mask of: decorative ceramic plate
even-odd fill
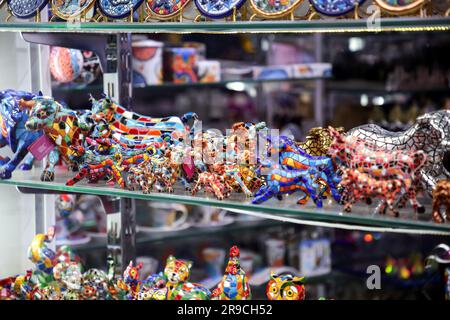
[[[304,0],[250,0],[250,3],[254,11],[260,16],[270,18],[274,18],[279,17],[285,15],[300,5]]]
[[[245,0],[194,0],[197,8],[203,16],[208,17],[214,19],[218,19],[226,17],[232,15],[234,8],[238,9],[244,4]]]
[[[337,16],[344,15],[354,10],[357,5],[361,4],[366,0],[310,0],[311,4],[318,13],[329,16]]]
[[[376,4],[377,4],[383,9],[391,13],[404,14],[408,13],[416,9],[426,1],[424,0],[375,0]]]
[[[113,19],[122,19],[130,16],[132,9],[135,13],[141,4],[142,4],[143,0],[98,0],[98,5],[101,12],[107,17]]]
[[[89,10],[95,4],[95,0],[52,0],[52,10],[55,15],[62,19],[66,20],[72,18],[77,17],[83,14]]]
[[[191,1],[189,0],[146,0],[147,8],[151,11],[152,15],[164,19],[168,19],[173,17],[179,14],[184,7]]]
[[[11,12],[15,17],[23,19],[27,19],[36,16],[38,12],[40,12],[47,4],[49,0],[7,0],[8,6]]]

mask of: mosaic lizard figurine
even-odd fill
[[[318,181],[319,177],[318,172],[313,169],[305,170],[297,170],[283,169],[278,165],[273,164],[271,161],[267,160],[261,165],[268,170],[265,184],[254,194],[253,204],[259,204],[273,197],[277,197],[279,199],[284,195],[293,193],[297,191],[302,191],[305,195],[296,202],[299,204],[306,204],[310,196],[319,208],[322,206],[322,195],[324,191]],[[262,168],[258,168],[257,172],[260,173]]]
[[[35,95],[27,92],[11,90],[0,91],[0,126],[1,130],[0,141],[0,147],[9,146],[14,155],[10,158],[4,158],[0,157],[0,179],[10,179],[12,173],[22,161],[21,170],[30,170],[32,166],[33,156],[29,153],[27,148],[37,139],[43,134],[39,131],[31,132],[25,129],[25,124],[28,119],[28,115],[26,111],[20,109],[19,103],[22,99],[28,101],[32,99]]]
[[[300,277],[294,276],[290,274],[280,275],[276,275],[275,273],[271,272],[269,281],[266,288],[266,295],[269,300],[305,300],[305,292],[304,277]]]
[[[433,198],[433,220],[438,223],[443,223],[450,220],[450,180],[440,180],[436,185],[433,190],[432,194]],[[442,212],[442,208],[445,210]]]
[[[208,289],[198,284],[188,282],[190,274],[190,270],[192,266],[192,262],[183,260],[176,259],[174,256],[169,256],[164,270],[164,275],[167,280],[167,300],[209,300],[211,293]]]
[[[38,96],[29,101],[21,101],[21,107],[30,109],[30,115],[28,120],[26,121],[25,126],[28,130],[33,131],[43,130],[45,135],[54,143],[54,147],[49,154],[45,168],[41,176],[41,180],[46,181],[53,181],[55,166],[60,158],[72,168],[72,164],[69,158],[71,145],[81,145],[83,141],[88,135],[92,128],[93,124],[85,114],[78,113],[64,107],[51,97]]]
[[[184,139],[190,130],[187,126],[187,122],[192,119],[197,121],[197,115],[191,112],[184,115],[180,118],[175,116],[162,118],[154,118],[136,113],[128,110],[107,97],[97,100],[91,96],[92,110],[92,116],[95,121],[105,120],[108,124],[110,130],[120,134],[142,136],[161,136],[165,133],[169,134],[173,141],[178,141],[180,137]]]
[[[247,277],[245,273],[241,268],[240,261],[240,252],[238,246],[234,246],[230,249],[230,253],[229,260],[227,266],[225,270],[225,274],[215,290],[214,289],[210,299],[217,300],[251,300],[251,292]]]

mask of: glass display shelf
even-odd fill
[[[350,32],[411,31],[444,31],[450,29],[450,17],[429,17],[431,18],[409,17],[381,18],[379,26],[373,26],[373,22],[363,19],[338,19],[282,21],[276,20],[262,21],[216,22],[187,22],[179,23],[169,22],[135,23],[119,22],[84,23],[76,22],[19,22],[0,23],[0,31],[47,32],[75,32],[98,33],[211,33],[225,34],[230,33],[332,33]]]
[[[171,89],[203,88],[220,87],[225,87],[229,86],[232,87],[235,83],[250,85],[255,85],[263,83],[268,83],[287,82],[294,83],[312,80],[329,79],[333,78],[330,76],[325,76],[323,77],[310,77],[286,79],[247,79],[225,80],[214,82],[204,82],[182,83],[165,83],[142,86],[133,86],[133,90],[148,90]],[[69,85],[58,85],[56,84],[52,87],[52,91],[58,92],[77,91],[87,92],[104,90],[102,85],[89,85],[85,86]]]
[[[284,222],[277,221],[266,219],[258,219],[260,220],[248,221],[236,221],[224,226],[217,226],[199,227],[191,225],[187,228],[182,230],[166,231],[156,231],[148,232],[139,230],[139,226],[137,227],[136,240],[136,245],[146,245],[163,241],[167,241],[199,237],[227,235],[227,234],[239,232],[243,231],[248,232],[275,227],[285,224]],[[106,234],[88,233],[91,238],[89,242],[81,244],[69,244],[69,246],[78,252],[99,249],[106,249],[107,242],[107,238]]]
[[[274,198],[258,205],[251,204],[251,199],[240,193],[234,193],[228,198],[224,200],[218,200],[212,195],[201,191],[194,196],[184,190],[181,185],[175,188],[175,193],[160,193],[156,192],[145,194],[140,191],[132,191],[110,186],[102,182],[91,184],[82,181],[73,186],[66,186],[65,182],[75,174],[59,169],[55,174],[55,182],[41,182],[40,177],[40,170],[34,169],[28,172],[18,171],[14,172],[11,180],[0,180],[0,184],[16,186],[23,192],[30,193],[76,193],[123,197],[155,201],[175,202],[191,205],[203,205],[223,208],[233,212],[249,214],[271,219],[299,224],[326,225],[331,227],[355,230],[364,230],[426,234],[435,234],[450,235],[450,224],[439,224],[432,222],[430,208],[428,204],[425,214],[415,214],[412,209],[408,206],[400,211],[400,216],[396,218],[388,215],[374,214],[374,205],[370,206],[363,204],[354,206],[351,213],[344,212],[342,206],[338,205],[330,200],[324,200],[324,208],[317,208],[311,201],[305,205],[297,205],[298,194],[293,194],[280,201]]]

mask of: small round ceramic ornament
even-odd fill
[[[146,0],[146,4],[147,8],[150,13],[150,15],[162,20],[170,19],[181,14],[183,9],[191,0]]]
[[[366,0],[309,0],[315,11],[326,16],[339,16],[344,15],[354,10],[358,6],[362,4]]]
[[[92,8],[95,4],[95,0],[51,0],[52,8],[52,12],[58,17],[65,20],[74,19],[72,18],[78,17],[84,14]]]
[[[279,18],[287,15],[292,13],[304,0],[250,0],[250,5],[255,13],[255,15],[265,18],[269,19],[274,18]]]
[[[113,19],[123,19],[129,16],[134,12],[136,12],[140,5],[142,4],[143,0],[98,0],[98,6],[102,14],[107,17]]]
[[[425,0],[375,0],[375,2],[382,10],[394,15],[403,15],[411,13],[417,10],[423,6],[427,1]]]
[[[234,10],[239,10],[241,6],[245,3],[245,0],[194,0],[195,4],[197,8],[203,16],[213,19],[219,19],[227,17],[233,14]]]
[[[92,51],[82,51],[77,49],[73,49],[58,47],[52,47],[50,53],[50,59],[49,61],[51,74],[58,83],[68,83],[89,84],[95,81],[100,73],[100,65],[98,57]]]
[[[83,56],[80,50],[58,47],[52,47],[50,53],[50,70],[52,75],[58,82],[63,83],[67,83],[72,82],[81,75],[82,70],[83,66]]]
[[[23,19],[28,19],[34,17],[48,4],[48,0],[7,0],[8,7],[12,15],[18,18]]]

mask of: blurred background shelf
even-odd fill
[[[195,23],[191,22],[175,23],[170,22],[148,23],[128,23],[124,22],[102,23],[77,23],[55,22],[17,22],[0,24],[0,31],[50,32],[70,32],[101,33],[158,33],[162,32],[167,33],[275,33],[279,32],[304,33],[372,32],[389,31],[444,31],[450,28],[449,18],[444,17],[428,18],[424,19],[416,17],[399,17],[395,18],[382,18],[378,28],[371,27],[370,23],[365,19],[354,20],[340,19],[318,20],[276,21],[214,22],[207,22]]]
[[[411,208],[407,207],[400,212],[400,217],[396,218],[388,216],[377,215],[373,213],[374,205],[370,206],[363,204],[354,206],[352,213],[343,213],[342,206],[333,203],[329,205],[325,199],[323,208],[319,209],[312,202],[302,206],[296,204],[297,198],[295,194],[280,201],[272,199],[258,205],[251,204],[251,199],[246,198],[243,194],[233,194],[230,198],[220,201],[213,196],[200,191],[197,195],[193,196],[180,187],[175,188],[175,193],[156,193],[144,194],[139,191],[131,191],[109,186],[101,182],[97,184],[89,184],[82,182],[70,187],[65,185],[65,181],[71,177],[69,173],[62,171],[55,172],[55,182],[43,182],[39,179],[40,171],[34,170],[30,172],[14,172],[13,178],[9,180],[1,180],[0,184],[17,186],[23,193],[77,193],[120,197],[145,200],[173,202],[189,205],[203,205],[222,208],[239,213],[243,213],[276,220],[294,223],[320,225],[324,222],[333,227],[355,230],[364,230],[387,231],[426,234],[450,234],[450,224],[437,224],[432,222],[429,206],[426,214],[416,215]]]

